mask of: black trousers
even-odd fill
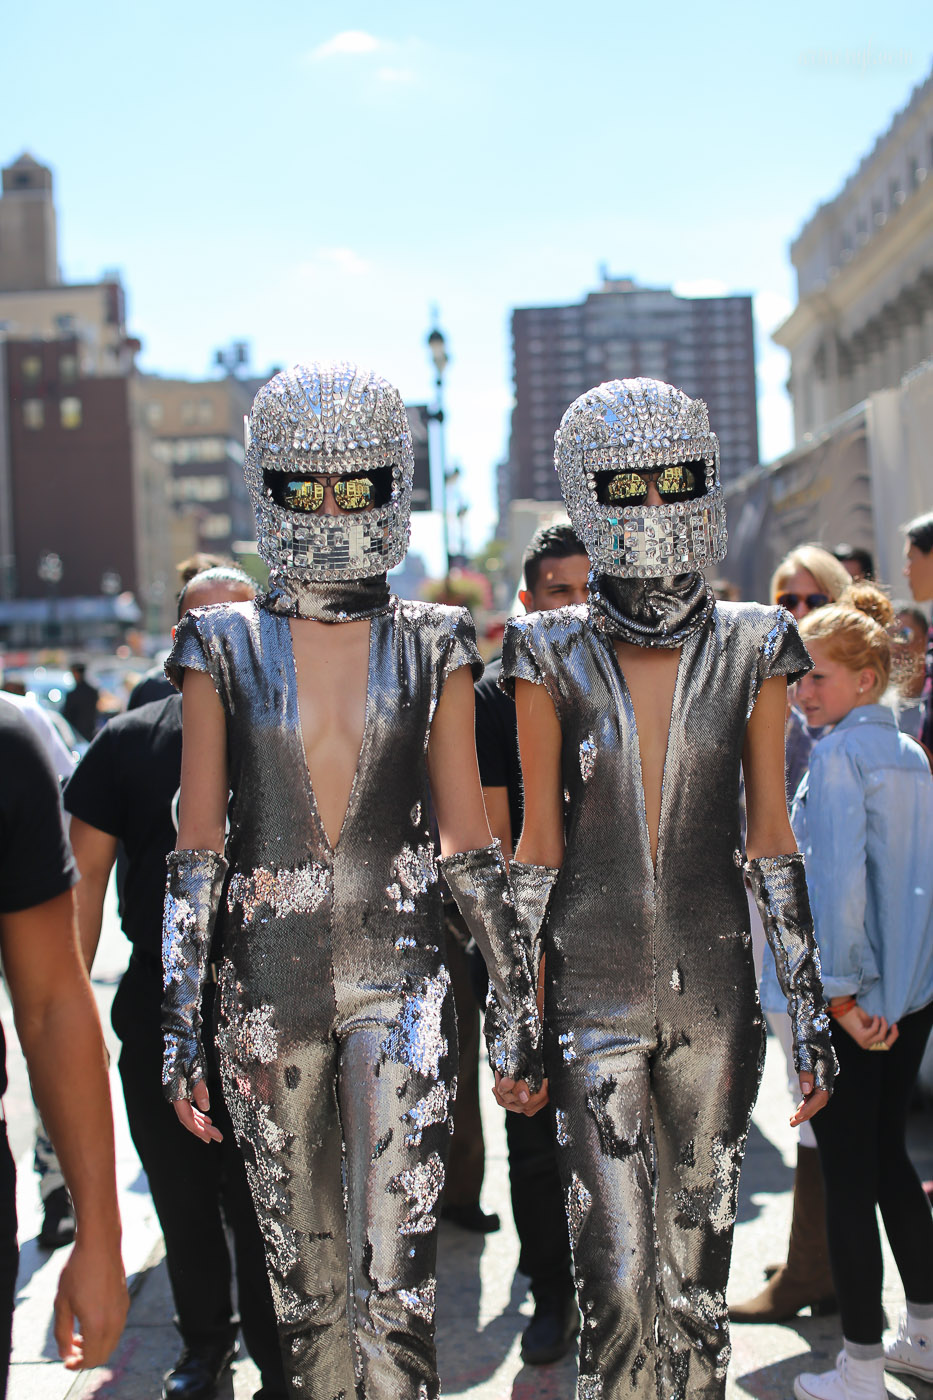
[[[5,1121],[0,1123],[0,1400],[6,1396],[10,1360],[12,1324],[18,1266],[18,1260],[15,1168],[8,1141]]]
[[[231,1295],[231,1263],[224,1223],[232,1233],[242,1333],[247,1348],[262,1375],[264,1400],[279,1400],[287,1395],[274,1309],[265,1266],[265,1252],[242,1162],[224,1103],[213,1051],[213,985],[207,989],[203,1011],[209,1067],[208,1086],[212,1121],[224,1136],[222,1144],[205,1144],[184,1129],[162,1093],[161,974],[156,965],[135,952],[112,1004],[112,1024],[122,1043],[119,1066],[131,1135],[144,1168],[165,1241],[167,1267],[176,1309],[176,1323],[186,1345],[219,1345],[232,1341],[236,1334]]]
[[[875,1210],[878,1205],[908,1302],[933,1305],[933,1216],[906,1147],[906,1120],[921,1061],[933,1021],[933,1003],[899,1021],[899,1037],[889,1052],[864,1051],[843,1028],[833,1024],[832,1038],[840,1070],[829,1104],[812,1120],[824,1173],[828,1240],[835,1287],[840,1306],[843,1335],[849,1341],[869,1345],[881,1342],[883,1326],[882,1297],[883,1265]]]

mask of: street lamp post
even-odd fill
[[[58,639],[58,621],[56,613],[56,591],[63,577],[63,564],[60,556],[55,551],[45,551],[39,558],[37,572],[40,581],[46,585],[48,606],[47,629],[47,644],[50,648]]]
[[[449,362],[445,338],[436,324],[427,337],[427,345],[435,370],[435,387],[434,408],[427,410],[426,418],[436,424],[435,440],[440,471],[441,501],[444,553],[446,572],[450,574],[451,562],[448,509],[448,476],[446,468],[445,450],[443,393],[444,373]]]

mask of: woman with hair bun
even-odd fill
[[[792,824],[803,855],[840,1073],[832,1100],[813,1122],[825,1180],[829,1248],[845,1343],[832,1371],[795,1380],[797,1400],[884,1400],[884,1367],[933,1382],[933,1217],[905,1145],[906,1116],[933,1019],[933,887],[929,857],[933,842],[933,782],[923,748],[899,730],[893,712],[879,702],[890,681],[892,604],[876,586],[857,582],[834,604],[809,613],[799,628],[815,666],[798,684],[797,700],[810,724],[832,726],[816,745],[792,808]],[[876,1219],[878,1205],[908,1302],[897,1337],[885,1350],[882,1343],[882,1254]]]

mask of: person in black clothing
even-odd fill
[[[125,1320],[128,1302],[120,1252],[120,1219],[117,1205],[112,1121],[104,1043],[95,1004],[75,935],[73,886],[76,876],[63,825],[57,778],[38,738],[13,707],[0,700],[0,954],[21,1044],[36,1098],[55,1144],[75,1204],[78,1238],[60,1278],[55,1305],[55,1339],[68,1370],[88,1369],[102,1364],[117,1342]],[[4,1123],[0,1121],[0,1398],[6,1393],[18,1255],[14,1165]],[[7,1088],[5,1042],[0,1028],[0,1096]]]
[[[65,719],[80,736],[89,742],[93,738],[97,728],[99,691],[87,681],[85,664],[75,661],[70,668],[75,682],[73,688],[67,692],[62,707],[62,714]]]
[[[919,603],[933,601],[933,512],[914,518],[905,527],[905,564],[903,572],[908,582],[913,599]],[[922,694],[923,711],[920,740],[928,750],[933,750],[933,627],[929,628],[925,666],[926,676]]]
[[[518,1269],[529,1277],[536,1311],[522,1338],[522,1358],[531,1365],[556,1361],[568,1351],[579,1328],[563,1193],[557,1168],[554,1111],[549,1105],[531,1117],[509,1112],[506,1119],[512,1209],[521,1249]],[[501,663],[494,662],[476,685],[476,747],[490,827],[509,855],[517,842],[522,823],[522,791],[515,702],[496,686]],[[518,596],[526,611],[542,611],[586,601],[589,563],[584,547],[569,525],[561,524],[540,529],[530,543],[524,559],[525,588]]]
[[[93,742],[66,788],[65,804],[72,817],[71,840],[82,878],[78,891],[79,924],[86,959],[91,963],[99,936],[104,896],[120,840],[126,850],[121,922],[134,950],[112,1006],[112,1024],[122,1043],[119,1066],[130,1130],[146,1174],[165,1240],[166,1259],[184,1350],[165,1380],[163,1394],[176,1400],[207,1400],[236,1352],[236,1328],[231,1299],[231,1263],[223,1223],[232,1230],[243,1337],[262,1377],[261,1400],[282,1400],[287,1394],[262,1240],[233,1131],[225,1112],[216,1064],[212,1064],[209,1085],[215,1121],[224,1137],[220,1149],[212,1153],[182,1128],[162,1091],[162,978],[161,933],[166,854],[175,847],[182,744],[182,700],[175,694],[112,719]],[[178,610],[252,598],[254,586],[241,571],[219,567],[195,577],[182,592]],[[213,983],[207,989],[203,1009],[205,1027],[213,1026]]]

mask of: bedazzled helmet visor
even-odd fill
[[[639,378],[606,382],[578,397],[565,412],[555,438],[555,463],[570,518],[596,571],[622,577],[667,577],[697,571],[722,560],[726,551],[725,505],[719,480],[719,443],[710,429],[706,404],[661,381]],[[663,504],[644,505],[643,475],[653,473]]]
[[[380,575],[400,563],[408,549],[414,459],[408,420],[400,393],[385,380],[351,364],[314,363],[277,373],[256,395],[246,426],[245,476],[255,515],[259,553],[275,579],[306,583],[356,580]],[[345,508],[335,516],[308,509],[300,486],[312,475],[355,478],[334,496]],[[360,505],[359,479],[370,482],[370,496]],[[352,496],[354,509],[345,506]]]

